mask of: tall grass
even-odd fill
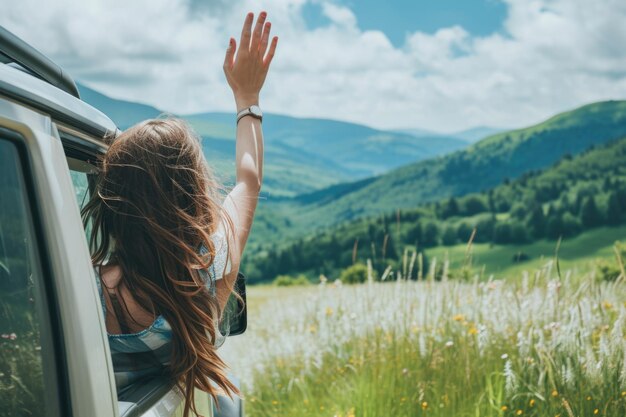
[[[246,336],[232,339],[226,349],[227,358],[244,383],[248,416],[520,416],[625,416],[626,411],[626,292],[623,282],[597,282],[593,274],[575,277],[565,270],[560,277],[552,261],[541,269],[512,282],[473,279],[468,282],[448,280],[445,271],[442,281],[435,282],[433,266],[425,281],[406,281],[402,273],[388,274],[386,283],[370,282],[356,286],[323,284],[311,289],[292,290],[290,296],[267,301],[255,311]]]

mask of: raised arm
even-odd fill
[[[234,234],[229,234],[229,255],[232,266],[229,273],[217,283],[217,295],[222,309],[228,299],[238,272],[242,254],[250,232],[262,182],[263,170],[263,135],[260,120],[247,115],[238,122],[236,133],[236,185],[224,200],[224,210],[233,222]],[[238,51],[234,38],[230,39],[224,62],[224,71],[228,82],[233,92],[238,112],[254,105],[259,105],[259,95],[277,46],[278,38],[274,37],[269,44],[271,24],[266,21],[267,13],[261,12],[253,29],[254,16],[250,12],[246,17],[242,31],[240,43]]]

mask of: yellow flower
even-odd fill
[[[276,406],[280,403],[276,400],[273,400],[272,403],[273,406]]]
[[[626,397],[626,391],[623,391],[621,394],[622,397]]]
[[[529,402],[529,406],[532,407],[535,405],[535,400],[533,399],[532,398]]]
[[[315,334],[317,331],[317,327],[314,325],[310,325],[309,328],[309,332]]]
[[[559,394],[557,390],[556,389],[551,392],[552,397],[557,397]]]
[[[593,414],[594,412],[594,416],[595,415],[599,414],[599,409],[594,409]]]
[[[470,335],[474,335],[478,334],[478,329],[474,326],[473,326],[469,328],[468,333]]]
[[[591,402],[592,398],[591,396],[587,396],[586,398],[589,402],[590,400]]]
[[[516,411],[516,415],[518,415],[518,416],[523,414],[523,410],[519,409]]]
[[[506,405],[502,405],[504,406],[501,406],[501,411],[502,411],[504,412],[508,410],[508,407]]]
[[[425,401],[421,403],[421,406],[423,410],[426,410],[428,407],[428,403]]]
[[[458,315],[453,316],[453,320],[456,321],[463,321],[465,319],[464,315],[460,314],[456,314]]]
[[[613,308],[613,304],[607,301],[604,301],[602,304],[603,307],[608,310]]]
[[[350,409],[346,415],[346,417],[355,417],[355,411],[354,407]]]
[[[326,316],[329,317],[333,315],[333,309],[331,307],[327,307],[326,310]]]

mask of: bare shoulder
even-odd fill
[[[105,285],[110,288],[112,287],[116,287],[119,283],[121,279],[122,275],[121,268],[117,265],[103,265],[99,267],[100,271],[101,278]]]

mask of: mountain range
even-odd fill
[[[556,115],[539,124],[524,128],[495,134],[477,142],[469,147],[441,156],[405,165],[376,177],[331,187],[295,197],[287,201],[268,201],[261,206],[261,211],[269,210],[289,216],[291,233],[297,234],[359,218],[392,212],[398,209],[411,208],[423,203],[489,189],[532,170],[542,169],[553,164],[567,154],[575,155],[593,146],[626,136],[626,101],[607,101],[588,105]]]
[[[326,119],[300,118],[266,113],[263,123],[265,142],[265,177],[263,190],[266,197],[286,197],[314,191],[333,185],[379,175],[397,167],[417,161],[435,157],[467,146],[467,141],[451,136],[424,132],[416,134],[381,130],[357,124]],[[207,158],[217,173],[229,173],[221,176],[226,183],[231,182],[234,172],[235,126],[235,113],[212,112],[178,116],[187,120],[203,140],[203,147]],[[155,107],[109,97],[83,85],[79,85],[82,99],[105,113],[123,130],[144,119],[157,117],[165,113]]]

